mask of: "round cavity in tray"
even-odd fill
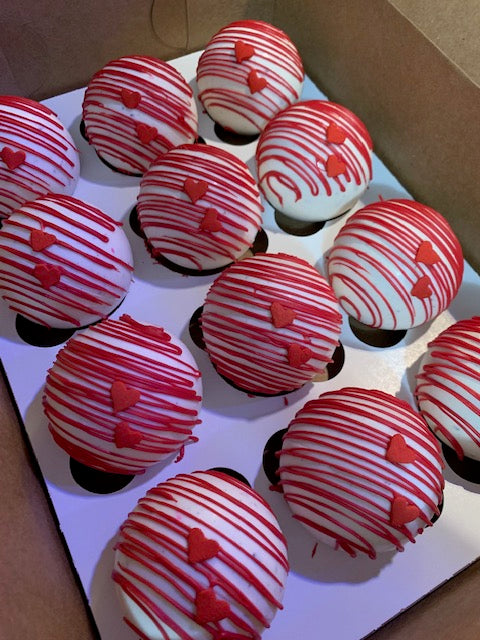
[[[224,473],[242,482],[248,486],[251,487],[251,485],[247,479],[239,472],[233,469],[226,467],[214,467],[209,470],[212,471],[216,471]]]
[[[260,133],[248,135],[244,134],[239,134],[232,131],[226,129],[217,123],[215,123],[214,127],[214,131],[219,140],[228,144],[238,146],[250,144],[250,143],[255,141],[259,137]]]
[[[363,324],[351,317],[349,317],[349,325],[354,335],[362,342],[367,345],[382,348],[386,348],[391,347],[397,344],[405,337],[407,330],[387,330],[369,327]]]
[[[278,453],[282,447],[282,439],[287,430],[286,428],[274,433],[268,440],[264,448],[262,461],[262,465],[266,476],[271,483],[272,487],[281,491],[281,489],[278,485],[280,478],[278,472],[279,462]]]
[[[30,320],[18,314],[17,313],[15,326],[18,335],[24,342],[33,346],[42,347],[50,347],[55,346],[67,341],[75,332],[78,329],[72,328],[51,328],[41,325]]]
[[[70,458],[70,470],[73,478],[78,485],[89,492],[99,494],[109,494],[118,491],[128,485],[133,480],[134,475],[110,473],[88,467],[72,458]]]
[[[292,218],[277,210],[275,210],[275,220],[279,228],[286,233],[296,236],[302,237],[312,235],[321,230],[325,225],[326,221],[309,221],[297,220]]]
[[[480,484],[480,461],[465,457],[461,461],[458,457],[455,451],[449,446],[442,442],[441,444],[444,457],[447,464],[451,470],[463,479],[476,484]]]

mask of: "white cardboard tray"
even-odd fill
[[[143,241],[132,232],[128,220],[138,192],[139,179],[121,175],[104,166],[80,134],[82,89],[45,100],[70,131],[81,153],[81,178],[74,194],[123,222],[132,246],[135,263],[134,283],[114,317],[126,312],[141,321],[162,325],[189,345],[203,374],[204,396],[201,425],[194,431],[200,442],[187,447],[182,461],[150,470],[113,495],[94,495],[77,486],[70,474],[68,456],[53,443],[40,403],[46,373],[61,346],[42,348],[25,344],[16,334],[14,314],[0,302],[0,356],[64,536],[102,640],[135,640],[136,636],[124,623],[110,577],[116,529],[149,487],[177,473],[220,466],[238,470],[266,498],[276,513],[288,540],[291,569],[287,582],[283,610],[277,614],[270,629],[264,633],[263,640],[315,639],[321,637],[338,640],[359,640],[448,579],[480,556],[480,487],[463,480],[446,467],[445,505],[440,519],[402,553],[382,554],[375,560],[351,557],[321,545],[312,559],[313,539],[291,517],[280,493],[272,492],[262,467],[262,453],[269,436],[285,426],[307,399],[316,397],[322,392],[351,385],[382,389],[413,403],[412,391],[420,357],[431,339],[455,321],[476,314],[480,277],[466,264],[463,286],[449,310],[426,326],[410,331],[399,345],[383,350],[369,347],[356,340],[345,318],[341,340],[345,350],[345,365],[339,375],[327,382],[312,384],[285,397],[254,398],[234,389],[217,376],[204,352],[192,343],[187,326],[194,311],[201,305],[214,276],[183,276],[155,263],[147,253]],[[284,233],[277,227],[271,207],[265,203],[264,227],[270,240],[268,250],[295,253],[322,269],[322,258],[344,220],[331,221],[315,235],[301,238]],[[392,197],[410,197],[376,156],[373,160],[373,180],[360,205]],[[217,140],[212,123],[199,106],[199,134],[210,144],[221,146],[241,156],[255,172],[253,160],[255,143],[234,147]],[[195,72],[198,52],[172,61],[195,90]],[[302,99],[325,98],[307,78]]]

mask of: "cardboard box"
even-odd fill
[[[172,0],[86,0],[71,5],[52,0],[25,3],[3,0],[0,9],[0,92],[41,99],[85,85],[92,74],[108,60],[128,53],[141,53],[169,59],[203,47],[214,32],[228,22],[245,17],[264,19],[284,29],[298,45],[308,74],[329,97],[348,106],[364,120],[372,135],[377,153],[415,198],[439,210],[450,222],[462,242],[467,260],[480,271],[480,254],[475,246],[480,226],[480,186],[476,175],[480,164],[480,127],[476,117],[480,110],[478,37],[480,22],[477,0],[450,0],[446,1],[382,0],[241,0],[237,2],[196,0],[179,3]],[[2,414],[3,445],[0,449],[0,463],[6,472],[1,495],[0,522],[3,542],[0,553],[1,579],[0,637],[11,640],[28,636],[38,638],[93,638],[83,607],[50,515],[48,504],[39,488],[41,480],[34,472],[13,412]],[[424,627],[441,639],[445,628],[427,623]],[[447,604],[447,611],[454,611],[458,604]],[[404,637],[392,631],[389,639]],[[0,406],[9,404],[3,393]]]

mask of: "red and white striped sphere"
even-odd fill
[[[113,577],[120,600],[126,613],[124,620],[137,636],[144,638],[181,638],[185,640],[209,640],[213,638],[260,638],[281,606],[289,567],[285,540],[275,516],[263,498],[244,483],[218,471],[198,471],[178,475],[149,490],[121,525],[116,550]]]
[[[167,62],[148,56],[133,55],[120,58],[109,62],[93,76],[87,87],[83,102],[83,118],[86,135],[100,157],[119,171],[132,174],[143,174],[156,157],[181,144],[194,142],[197,137],[198,120],[196,105],[192,90],[180,72]]]
[[[38,324],[58,328],[79,328],[106,317],[116,308],[128,292],[132,278],[133,262],[131,247],[121,224],[103,212],[87,203],[71,196],[61,195],[50,195],[25,204],[7,219],[0,230],[0,295],[13,311]]]
[[[44,411],[49,423],[49,429],[56,443],[74,459],[90,468],[117,474],[141,474],[149,467],[180,451],[184,445],[196,440],[192,435],[192,430],[200,421],[198,417],[201,405],[201,375],[191,354],[182,342],[158,327],[138,322],[124,314],[119,320],[107,319],[89,327],[71,338],[59,352],[47,375],[43,400]]]
[[[33,100],[22,97],[4,95],[0,97],[0,219],[8,216],[26,202],[50,193],[73,195],[77,184],[80,170],[79,153],[69,132],[50,108]]]
[[[438,442],[420,416],[408,403],[382,391],[347,387],[339,390],[328,392],[306,403],[291,422],[285,435],[279,461],[280,485],[294,517],[318,540],[354,556],[360,553],[375,559],[377,552],[396,550],[402,551],[406,542],[415,542],[415,536],[429,526],[442,501],[444,483]]]
[[[365,126],[356,115],[344,106],[325,100],[309,100],[299,102],[282,111],[270,121],[260,136],[256,151],[256,161],[260,190],[271,205],[277,210],[292,218],[307,221],[324,221],[344,213],[354,205],[363,194],[372,178],[372,141]]]
[[[480,461],[480,316],[475,316],[454,323],[430,342],[426,353],[421,361],[415,392],[420,412],[436,436],[455,451],[459,459],[466,457]]]
[[[272,395],[296,389],[323,373],[339,343],[342,319],[335,296],[326,279],[312,266],[302,258],[285,254],[259,253],[252,257],[244,259],[228,267],[213,283],[206,297],[201,318],[201,325],[207,353],[218,372],[243,390],[255,393]]]
[[[263,209],[257,185],[245,162],[229,152],[216,147],[200,144],[180,146],[159,158],[149,167],[141,182],[137,202],[139,222],[154,255],[160,255],[183,267],[198,270],[213,269],[224,266],[239,258],[250,248],[261,225]]]
[[[289,37],[280,29],[266,22],[255,20],[244,20],[234,22],[222,28],[208,43],[199,59],[197,73],[198,96],[205,109],[212,119],[226,129],[242,135],[258,134],[274,115],[299,99],[304,82],[304,69],[298,50]]]
[[[341,305],[349,316],[370,327],[385,329],[409,329],[423,324],[434,318],[448,307],[458,292],[462,279],[464,266],[461,246],[450,226],[441,214],[427,206],[412,200],[402,199],[393,199],[370,204],[355,212],[341,228],[327,257],[328,277]]]

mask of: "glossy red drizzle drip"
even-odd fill
[[[420,410],[432,430],[440,435],[455,451],[461,460],[466,455],[480,460],[480,316],[474,317],[456,322],[441,333],[428,345],[428,357],[422,365],[417,378],[416,395]]]
[[[284,438],[280,459],[279,472],[284,495],[296,518],[322,539],[330,539],[332,546],[340,546],[354,556],[360,552],[374,558],[379,546],[385,545],[402,551],[405,540],[413,541],[419,529],[429,525],[441,502],[444,484],[439,446],[419,415],[407,403],[381,391],[352,388],[345,388],[338,391],[328,392],[306,404],[291,422]],[[416,453],[415,459],[408,465],[400,465],[386,460],[385,451],[391,438],[399,433]],[[413,509],[404,509],[405,504],[414,506],[419,515],[411,524],[405,520],[406,512],[411,516]],[[394,502],[395,525],[391,523],[392,506]]]
[[[217,472],[209,471],[176,476],[148,491],[121,527],[113,578],[125,594],[137,604],[163,637],[169,637],[169,627],[183,640],[192,640],[197,637],[198,625],[211,633],[214,638],[248,638],[259,640],[263,629],[268,626],[276,610],[282,606],[280,599],[288,567],[284,537],[268,505],[259,495],[243,483]],[[214,555],[192,565],[189,557],[192,531],[198,531],[216,543]],[[216,606],[203,608],[203,615],[199,615],[198,602],[205,597],[209,604],[223,603],[218,611]],[[136,630],[142,625],[129,613],[126,619]]]
[[[72,457],[90,467],[116,473],[141,473],[149,466],[176,452],[185,444],[194,440],[191,430],[200,422],[198,415],[201,399],[196,387],[201,374],[182,349],[167,333],[151,333],[148,326],[143,329],[126,315],[119,320],[104,320],[72,338],[60,351],[47,377],[44,399],[44,409],[49,422],[49,428],[56,442]],[[133,451],[115,448],[115,433],[121,421],[127,421],[130,429],[142,436]],[[115,409],[111,395],[112,383],[137,390],[133,404]]]

